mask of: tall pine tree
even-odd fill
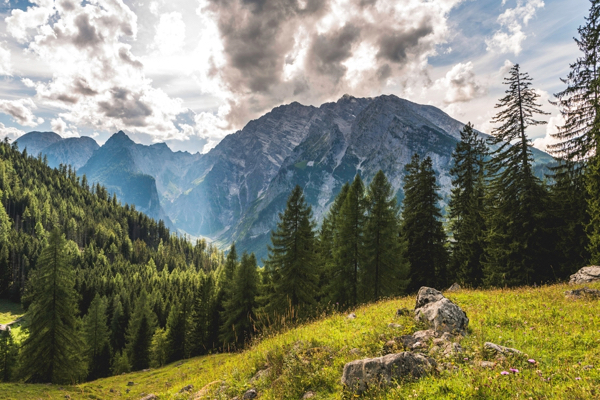
[[[78,331],[77,312],[77,294],[75,290],[75,276],[69,261],[66,240],[58,229],[54,229],[49,238],[49,245],[42,251],[37,264],[38,268],[31,280],[31,296],[33,300],[27,312],[29,323],[29,335],[23,345],[21,356],[21,374],[26,382],[76,383],[85,376],[86,370],[83,355],[84,344]]]
[[[258,284],[258,275],[256,259],[253,253],[249,256],[245,251],[242,255],[241,263],[237,267],[234,274],[230,300],[225,302],[224,322],[221,331],[221,338],[224,348],[229,348],[233,345],[234,348],[239,348],[249,341],[255,332],[255,314],[257,306]]]
[[[368,213],[365,225],[365,258],[364,267],[360,270],[363,301],[370,301],[377,300],[385,296],[397,295],[403,293],[406,287],[409,270],[408,260],[405,255],[406,246],[400,235],[397,200],[391,185],[381,170],[376,173],[368,188],[367,197],[367,207]]]
[[[449,265],[449,277],[457,280],[463,284],[478,286],[482,284],[483,273],[481,262],[484,246],[484,238],[485,226],[483,201],[485,181],[484,165],[487,148],[484,140],[477,135],[472,126],[469,122],[461,131],[461,140],[457,145],[453,153],[453,166],[450,171],[453,177],[452,182],[453,187],[449,204],[449,212],[450,226],[453,236],[451,257]]]
[[[150,302],[146,291],[143,288],[135,304],[134,311],[129,322],[126,335],[127,339],[126,349],[129,362],[133,371],[141,370],[149,367],[150,363],[150,347],[156,324],[156,316],[150,306]]]
[[[570,71],[563,81],[568,87],[554,96],[558,99],[554,104],[559,106],[565,122],[553,136],[558,142],[549,146],[550,151],[556,156],[564,160],[562,166],[555,171],[555,175],[568,174],[567,179],[585,182],[588,218],[583,221],[565,220],[563,236],[568,234],[573,225],[585,223],[588,237],[588,249],[592,263],[600,263],[600,116],[598,111],[600,106],[600,0],[590,0],[591,6],[585,24],[578,29],[579,37],[574,39],[582,55],[570,66]],[[572,199],[576,202],[567,207],[579,206],[579,199]],[[575,182],[574,187],[580,187],[581,183]],[[574,219],[578,216],[569,213]]]
[[[268,248],[268,258],[265,265],[273,285],[273,291],[269,297],[266,311],[272,315],[295,317],[311,315],[314,311],[318,290],[317,283],[318,275],[315,242],[315,235],[311,207],[307,205],[301,186],[296,186],[292,191],[288,199],[285,211],[279,214],[279,221],[276,228],[271,234],[271,244]]]
[[[547,201],[547,195],[539,180],[533,173],[531,143],[527,136],[526,131],[529,126],[536,126],[546,123],[535,119],[536,114],[545,115],[536,100],[540,97],[531,86],[531,79],[527,73],[522,73],[520,67],[517,63],[509,71],[510,76],[503,81],[508,87],[505,96],[501,98],[496,106],[500,110],[492,121],[499,125],[493,130],[490,145],[493,149],[488,167],[491,178],[487,198],[487,243],[484,259],[484,279],[487,284],[499,286],[540,283],[550,277],[548,253],[544,247],[548,245],[545,235],[544,207]]]
[[[433,168],[431,159],[427,156],[422,162],[418,154],[414,154],[410,163],[405,166],[404,199],[402,213],[402,222],[401,233],[407,244],[407,252],[410,263],[410,291],[416,291],[422,286],[431,286],[440,288],[447,285],[447,269],[448,255],[445,247],[446,237],[441,220],[442,216],[438,204],[441,198],[437,192],[439,188]]]
[[[89,307],[87,315],[83,318],[83,332],[86,346],[85,354],[88,364],[88,380],[93,380],[99,378],[108,376],[110,373],[110,348],[109,341],[110,337],[107,324],[107,303],[106,299],[96,294]]]

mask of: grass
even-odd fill
[[[22,316],[24,312],[19,303],[15,303],[4,299],[0,299],[0,324],[6,324],[15,320]]]
[[[466,352],[456,359],[443,360],[453,365],[435,375],[416,381],[399,382],[392,387],[372,390],[364,398],[391,399],[600,399],[600,301],[588,299],[573,300],[564,296],[564,291],[573,288],[566,285],[554,285],[535,288],[528,287],[510,290],[464,290],[446,295],[462,307],[470,318],[469,333],[460,343]],[[309,389],[316,393],[315,399],[343,399],[352,397],[343,390],[340,380],[344,364],[355,359],[382,355],[383,343],[395,336],[411,333],[418,329],[411,317],[394,317],[398,307],[414,308],[414,297],[404,297],[379,302],[353,310],[358,317],[352,320],[338,314],[265,338],[243,353],[213,355],[187,360],[159,369],[122,375],[73,386],[10,384],[0,384],[0,398],[28,399],[49,398],[64,399],[67,394],[73,399],[108,399],[113,398],[140,399],[143,394],[154,393],[161,399],[232,399],[254,386],[260,394],[260,399],[300,399]],[[525,358],[500,361],[494,369],[478,367],[477,362],[488,358],[481,349],[486,341],[519,349],[527,354]],[[177,394],[188,383],[195,387],[189,394]],[[499,372],[517,368],[519,373],[504,376]],[[401,329],[388,328],[390,321],[403,325]],[[600,290],[600,282],[587,286]],[[260,378],[251,379],[261,370],[265,370]],[[528,363],[527,358],[536,359],[536,364]],[[203,395],[197,394],[204,387]]]

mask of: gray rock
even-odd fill
[[[600,281],[600,266],[589,266],[581,268],[577,273],[571,275],[569,283],[572,284],[578,284],[594,282],[596,281]]]
[[[426,357],[422,355],[409,352],[403,352],[396,354],[392,354],[381,357],[353,361],[345,365],[342,378],[342,384],[346,386],[351,392],[361,393],[368,389],[372,385],[390,385],[394,380],[406,377],[419,378],[433,372],[437,366],[435,360]]]
[[[392,340],[388,341],[384,344],[383,349],[384,354],[388,354],[393,353],[395,349],[397,344],[395,340]]]
[[[134,382],[130,381],[127,383],[127,386],[133,386],[134,384]]]
[[[460,345],[459,343],[453,342],[449,342],[445,347],[443,353],[444,356],[447,357],[455,356],[463,353],[464,351]]]
[[[420,308],[430,303],[434,303],[441,300],[445,298],[441,292],[433,288],[425,287],[421,287],[417,295],[416,303],[415,307],[415,311]]]
[[[348,314],[346,318],[352,320],[356,318],[356,314],[355,313],[351,313],[349,314]]]
[[[484,345],[484,350],[489,354],[495,355],[514,356],[519,356],[524,354],[516,349],[503,346],[495,344],[487,341]]]
[[[268,367],[267,368],[257,371],[257,373],[251,378],[249,382],[252,384],[255,382],[259,381],[269,375],[271,371],[271,369],[272,368]]]
[[[414,336],[410,335],[404,335],[397,338],[396,337],[396,341],[401,343],[404,348],[410,349],[417,341],[417,340]]]
[[[302,400],[311,399],[315,397],[316,393],[312,391],[308,391],[303,395]]]
[[[188,384],[190,385],[187,385],[180,390],[179,393],[185,393],[191,391],[193,389],[193,385],[192,384]]]
[[[435,331],[430,329],[428,330],[423,330],[415,332],[412,336],[418,341],[425,342],[427,342],[439,336],[441,336]]]
[[[565,296],[575,299],[579,299],[584,297],[595,298],[600,298],[600,290],[593,289],[587,288],[589,287],[585,287],[583,288],[567,291],[565,292]]]
[[[450,292],[454,292],[458,291],[462,289],[460,285],[459,284],[455,282],[445,291]]]
[[[456,332],[464,334],[468,326],[469,320],[464,312],[461,308],[445,297],[438,291],[434,289],[426,287],[422,287],[418,293],[415,311],[415,320],[426,323],[437,332]]]
[[[258,395],[256,389],[249,389],[249,390],[245,392],[242,398],[244,400],[248,400],[256,398]]]

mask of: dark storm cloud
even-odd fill
[[[108,101],[98,102],[99,111],[107,117],[116,118],[131,126],[142,127],[147,125],[146,118],[152,115],[152,108],[140,99],[143,93],[134,93],[125,88],[113,88],[111,91],[111,99]]]
[[[407,58],[407,50],[415,48],[418,44],[420,39],[429,35],[433,32],[433,28],[429,22],[425,21],[421,26],[409,30],[392,32],[383,34],[379,39],[379,47],[378,58],[384,59],[396,63],[404,63]]]
[[[348,59],[352,54],[352,46],[360,37],[361,30],[352,24],[347,24],[339,30],[327,34],[317,35],[314,39],[309,53],[312,66],[320,74],[328,75],[337,81],[344,75],[347,69],[342,63]]]

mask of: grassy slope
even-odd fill
[[[0,299],[0,324],[5,324],[13,321],[17,319],[24,314],[23,310],[20,304],[8,301],[4,299]]]
[[[456,399],[467,398],[490,399],[514,398],[525,399],[591,399],[600,397],[600,302],[596,300],[574,300],[565,298],[564,291],[573,288],[566,285],[555,285],[538,288],[524,288],[513,290],[465,291],[447,295],[465,310],[470,319],[470,334],[461,342],[466,354],[452,361],[458,368],[414,382],[405,382],[390,389],[371,392],[369,398],[394,399],[415,398]],[[244,353],[207,356],[173,364],[161,369],[128,374],[64,388],[52,385],[0,384],[0,398],[63,398],[67,393],[73,398],[126,398],[139,399],[143,393],[155,393],[161,398],[191,398],[177,393],[184,385],[193,384],[195,392],[206,386],[210,399],[230,398],[256,386],[263,399],[300,399],[307,390],[317,392],[316,399],[345,398],[340,382],[343,364],[354,359],[381,355],[382,345],[388,340],[403,333],[411,333],[418,329],[410,317],[393,317],[397,308],[414,306],[414,297],[404,297],[362,307],[355,310],[357,318],[353,320],[337,315],[293,329],[262,341]],[[538,362],[534,366],[523,360],[506,361],[492,370],[476,366],[470,361],[484,359],[480,350],[485,340],[519,349]],[[248,380],[266,365],[272,366],[271,373],[251,384]],[[403,332],[386,327],[391,321],[405,325]],[[517,367],[520,373],[502,377],[499,372]],[[221,379],[226,382],[228,388],[217,394]],[[350,350],[360,348],[363,354],[356,355]],[[588,286],[600,290],[600,282]],[[128,381],[136,383],[128,388]]]

